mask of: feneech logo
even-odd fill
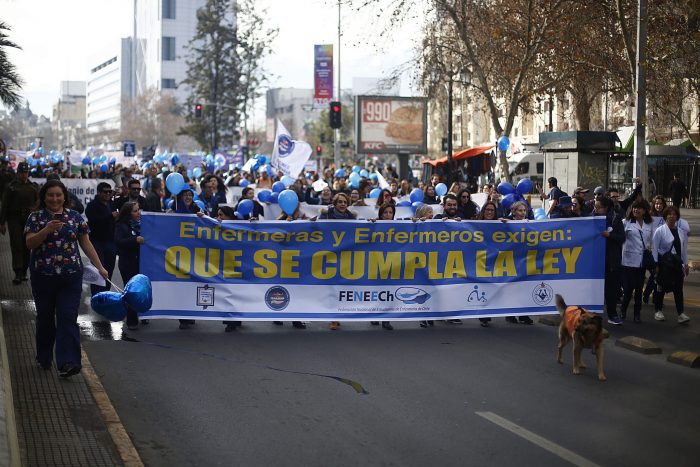
[[[552,300],[554,295],[552,287],[542,282],[535,287],[532,292],[532,297],[534,302],[539,305],[542,306],[546,305]]]
[[[406,304],[422,304],[431,298],[431,295],[427,292],[421,289],[412,287],[400,287],[395,293],[397,299]]]
[[[265,302],[269,308],[275,311],[280,311],[286,308],[290,301],[290,295],[288,291],[284,287],[280,286],[274,286],[267,290],[265,297]]]
[[[197,306],[201,306],[205,309],[210,306],[214,306],[215,296],[215,288],[208,285],[201,287],[197,287]]]

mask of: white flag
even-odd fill
[[[389,189],[390,187],[390,185],[382,175],[379,171],[374,172],[376,173],[378,177],[378,181],[380,188],[385,189]]]
[[[278,127],[271,159],[271,164],[275,171],[280,171],[284,174],[296,178],[303,169],[305,164],[312,154],[311,146],[307,142],[291,140],[291,136],[282,123],[278,119]]]

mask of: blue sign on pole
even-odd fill
[[[124,153],[124,157],[135,157],[136,153],[136,146],[134,141],[124,141],[124,147],[123,151]]]

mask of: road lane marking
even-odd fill
[[[550,452],[574,465],[582,467],[599,467],[598,465],[567,449],[532,432],[492,412],[475,412],[476,414],[526,440]]]

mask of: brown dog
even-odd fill
[[[606,377],[603,370],[603,362],[604,352],[602,342],[609,335],[602,329],[602,317],[588,312],[583,308],[575,306],[567,306],[560,294],[556,294],[555,302],[562,319],[559,328],[559,338],[557,359],[559,364],[563,363],[562,351],[570,339],[573,343],[573,374],[580,375],[580,369],[585,369],[586,367],[581,360],[581,353],[583,348],[592,348],[596,356],[598,377],[599,381],[605,381]]]

